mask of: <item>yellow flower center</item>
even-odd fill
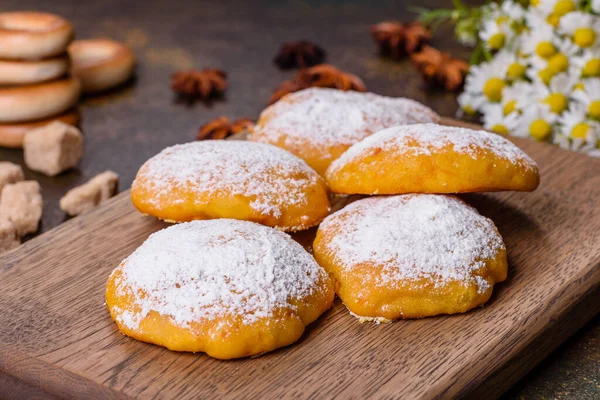
[[[504,81],[499,78],[490,78],[484,85],[483,90],[483,94],[487,97],[489,101],[493,102],[497,102],[501,101],[502,97],[502,92],[505,85]]]
[[[530,136],[539,141],[545,140],[552,132],[552,128],[549,123],[542,119],[538,119],[533,121],[530,125],[529,130]]]
[[[542,41],[537,44],[535,51],[536,54],[541,57],[545,59],[547,59],[551,57],[556,54],[557,51],[555,46],[551,42],[547,41]]]
[[[530,0],[530,4],[535,7],[537,7],[540,3],[541,0]]]
[[[506,38],[504,34],[504,33],[499,32],[491,36],[488,40],[488,46],[493,50],[498,50],[504,47]]]
[[[561,113],[563,111],[567,108],[568,104],[568,99],[564,94],[560,93],[552,93],[543,101],[550,106],[551,111],[557,114]]]
[[[517,101],[515,100],[510,100],[505,104],[503,108],[503,112],[505,116],[508,115],[516,110]]]
[[[585,123],[582,122],[575,125],[571,131],[571,137],[579,139],[585,139],[587,136],[589,130],[589,126]]]
[[[571,0],[560,0],[556,2],[556,3],[552,12],[560,17],[561,17],[566,14],[575,10],[577,8],[576,7],[575,3]]]
[[[551,57],[548,61],[548,68],[555,72],[556,73],[563,72],[567,70],[569,66],[569,60],[564,54],[560,53]]]
[[[596,40],[596,32],[591,28],[587,27],[583,27],[575,30],[573,37],[573,42],[580,47],[589,47],[593,45]]]
[[[501,124],[496,124],[490,129],[494,132],[503,135],[508,135],[509,133],[508,129],[505,125]]]
[[[473,107],[469,105],[466,105],[461,108],[469,115],[472,115],[476,113],[476,111]]]
[[[590,60],[584,65],[584,66],[582,70],[582,76],[585,77],[593,77],[600,76],[600,58],[595,58]]]
[[[498,26],[499,24],[499,26],[509,21],[509,17],[505,15],[503,15],[498,17],[497,17],[495,21]]]
[[[583,83],[582,82],[578,82],[578,83],[574,85],[573,90],[585,90],[585,87]]]
[[[555,28],[557,28],[559,24],[561,16],[558,15],[554,13],[551,14],[547,16],[547,22]]]
[[[515,80],[520,79],[524,77],[526,72],[526,67],[519,63],[515,62],[511,64],[510,64],[507,70],[507,77],[511,80]]]
[[[595,100],[590,103],[588,107],[588,113],[592,118],[596,119],[600,119],[600,100]]]
[[[549,85],[552,78],[554,77],[555,73],[554,71],[547,67],[539,71],[538,74],[539,77],[542,81],[544,84]]]

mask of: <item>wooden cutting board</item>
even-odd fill
[[[600,160],[531,141],[514,140],[540,164],[543,182],[535,193],[468,194],[463,198],[494,220],[508,245],[509,280],[495,287],[493,298],[483,307],[465,314],[383,324],[360,324],[337,299],[332,309],[310,326],[299,343],[257,358],[223,362],[200,354],[176,353],[120,335],[104,306],[105,283],[109,273],[153,232],[166,225],[152,218],[139,215],[130,204],[128,190],[92,212],[69,221],[0,258],[0,397],[14,398],[37,397],[119,398],[130,396],[144,398],[331,398],[397,397],[412,398],[497,397],[564,340],[600,311]],[[300,242],[310,243],[314,231],[299,234]]]

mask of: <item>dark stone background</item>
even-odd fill
[[[395,62],[378,57],[369,32],[370,25],[383,20],[397,19],[407,21],[415,17],[408,11],[414,6],[431,8],[450,7],[450,0],[392,1],[236,1],[116,0],[90,1],[68,0],[1,0],[1,10],[41,10],[53,12],[70,19],[74,23],[78,38],[109,37],[126,42],[136,53],[139,63],[136,79],[123,87],[100,96],[84,98],[81,104],[86,152],[79,168],[51,179],[26,169],[26,178],[38,180],[42,185],[45,204],[41,232],[47,231],[67,219],[58,207],[58,200],[70,188],[110,168],[121,175],[121,190],[129,187],[139,166],[147,159],[169,145],[193,140],[199,126],[215,117],[223,115],[233,118],[248,117],[255,119],[266,104],[272,91],[280,82],[293,76],[296,71],[279,71],[271,61],[282,41],[308,39],[320,44],[329,53],[326,61],[363,78],[369,90],[383,95],[411,97],[428,105],[442,115],[453,116],[457,107],[455,94],[425,87],[409,61]],[[505,399],[585,399],[600,398],[600,319],[596,318],[506,394]],[[198,103],[190,107],[176,102],[169,85],[171,72],[192,67],[201,68],[212,67],[225,69],[229,76],[226,97],[209,104]],[[451,29],[442,27],[436,34],[433,45],[467,60],[471,52],[454,41]],[[0,159],[23,164],[21,150],[0,149]],[[481,5],[482,0],[469,2]]]

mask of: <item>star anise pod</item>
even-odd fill
[[[463,60],[452,58],[449,52],[442,52],[430,46],[424,46],[419,53],[414,53],[411,57],[412,62],[420,72],[425,82],[429,84],[443,86],[449,91],[454,91],[461,88],[469,68],[469,64]]]
[[[194,70],[176,72],[172,76],[171,86],[174,92],[178,94],[183,99],[188,101],[201,100],[207,101],[211,99],[222,95],[227,87],[227,75],[224,71],[216,69],[204,69],[200,71]]]
[[[270,99],[269,104],[273,104],[286,94],[312,87],[317,87],[332,88],[346,91],[351,90],[363,92],[367,90],[365,85],[361,79],[357,76],[340,70],[329,64],[321,64],[313,67],[300,70],[294,79],[290,81],[285,81],[275,90]]]
[[[422,24],[418,22],[403,23],[392,21],[390,22],[381,22],[371,27],[371,32],[379,48],[380,53],[384,55],[389,56],[395,59],[399,59],[408,54],[411,54],[420,49],[422,45],[431,39],[431,32]]]
[[[247,118],[242,118],[232,122],[225,116],[221,116],[216,118],[201,126],[196,137],[197,140],[216,139],[224,139],[230,136],[250,129],[254,125],[253,121]]]
[[[326,55],[325,51],[317,45],[311,42],[304,40],[300,41],[286,42],[282,44],[276,56],[273,61],[280,69],[303,68],[310,67],[324,62]]]

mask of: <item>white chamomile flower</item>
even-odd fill
[[[577,82],[577,78],[571,75],[565,73],[561,73],[552,78],[549,86],[539,83],[535,84],[535,91],[538,101],[548,105],[552,113],[559,114],[568,109],[570,96]]]
[[[487,104],[483,110],[483,125],[485,129],[504,135],[507,135],[516,129],[519,123],[519,116],[517,112],[513,112],[505,116],[502,105],[498,104]]]
[[[583,79],[584,78],[600,77],[600,50],[592,50],[586,49],[580,56],[572,57],[571,60],[571,65],[576,69],[576,73],[580,75]]]
[[[578,47],[568,40],[556,40],[554,47],[555,51],[552,56],[545,58],[535,55],[530,58],[530,67],[527,72],[527,76],[534,81],[540,81],[547,85],[548,85],[554,76],[562,72],[568,72],[572,66],[570,61],[579,51]]]
[[[564,135],[568,136],[572,141],[579,142],[576,147],[580,147],[581,144],[590,142],[595,144],[597,140],[597,123],[588,120],[585,107],[581,104],[577,103],[572,103],[571,107],[559,117],[558,122],[559,131]]]
[[[592,10],[595,12],[600,14],[600,0],[592,0],[591,5]]]
[[[506,50],[501,50],[494,56],[494,60],[498,65],[498,70],[504,71],[501,73],[506,79],[508,81],[515,81],[523,79],[526,77],[527,67],[527,60],[519,56],[514,52]]]
[[[570,37],[574,44],[582,48],[591,48],[597,46],[600,40],[600,18],[591,14],[580,12],[570,12],[561,19],[559,26],[559,30],[561,33]]]
[[[553,27],[546,23],[543,19],[536,17],[534,13],[528,13],[528,25],[530,29],[523,37],[521,51],[524,55],[536,55],[544,59],[547,59],[556,54],[557,50],[556,44],[557,38],[554,32]]]
[[[475,66],[471,66],[470,70],[465,82],[465,90],[472,93],[482,94],[487,102],[497,103],[502,100],[502,92],[506,84],[505,81],[505,70],[504,65],[496,58],[489,62],[485,62]]]
[[[515,21],[519,21],[523,19],[525,15],[525,9],[519,4],[511,0],[507,0],[502,3],[501,8],[502,13],[507,16],[511,19]]]
[[[583,108],[589,117],[600,121],[600,78],[589,78],[591,79],[586,79],[582,82],[583,90],[577,90],[573,92],[572,96]]]
[[[523,113],[518,126],[513,132],[514,136],[525,137],[531,137],[539,141],[549,140],[553,133],[553,125],[556,121],[557,115],[551,112],[547,104],[533,103],[526,107]]]
[[[503,91],[502,98],[502,108],[505,115],[508,115],[514,112],[520,113],[528,105],[536,101],[535,97],[534,86],[530,83],[525,81],[515,82],[512,86],[506,86]]]
[[[459,95],[457,99],[461,110],[468,115],[474,115],[477,111],[481,110],[483,106],[486,102],[486,100],[482,94],[472,93],[473,92],[464,91]],[[457,113],[459,117],[462,116],[460,112]]]
[[[488,49],[493,50],[500,50],[511,40],[514,34],[508,22],[503,20],[499,22],[493,19],[485,21],[479,34],[480,38]]]
[[[567,14],[577,10],[577,5],[580,0],[539,0],[539,3],[536,8],[545,17],[547,22],[553,26],[557,27],[561,20],[563,16]]]

